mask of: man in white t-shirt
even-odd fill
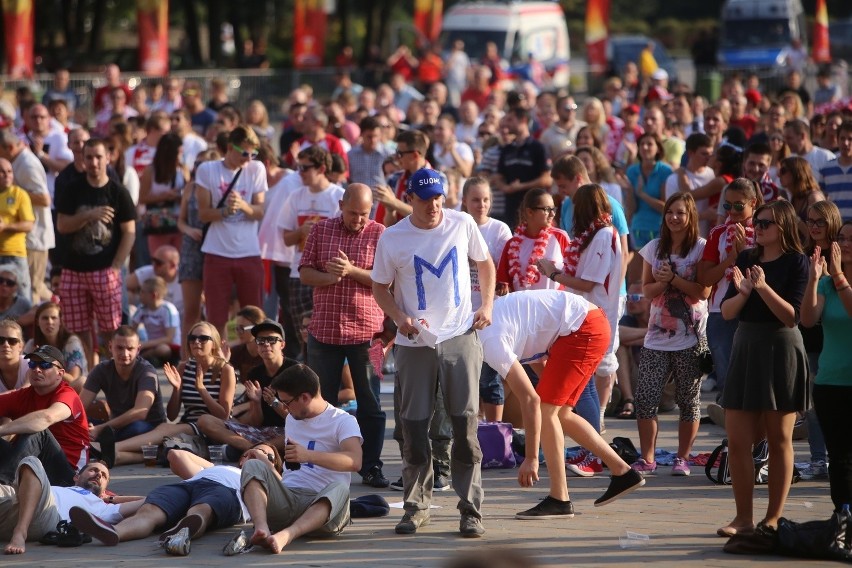
[[[124,498],[104,495],[110,478],[109,470],[103,462],[89,462],[74,477],[74,486],[68,487],[51,486],[42,464],[35,456],[23,458],[18,467],[14,485],[0,486],[0,538],[9,541],[4,550],[4,554],[24,554],[26,542],[41,539],[49,532],[55,531],[59,521],[70,519],[70,508],[80,508],[108,522],[114,523],[134,514],[145,500],[133,498]]]
[[[415,172],[408,181],[406,197],[413,213],[384,232],[378,243],[372,273],[373,293],[379,305],[398,326],[395,355],[399,380],[403,437],[403,477],[405,514],[394,530],[400,534],[412,534],[428,522],[433,483],[431,447],[428,440],[430,419],[434,411],[436,390],[440,386],[453,429],[451,472],[461,514],[460,532],[463,537],[482,537],[481,506],[483,495],[481,476],[481,452],[477,438],[478,382],[482,361],[477,332],[490,324],[495,284],[495,268],[484,240],[472,218],[467,214],[443,209],[445,189],[439,172],[425,168]],[[476,263],[481,289],[482,304],[474,314],[471,304],[471,286],[468,257]]]
[[[716,177],[712,168],[707,166],[713,155],[713,143],[709,136],[703,133],[693,133],[686,140],[686,146],[687,163],[670,175],[665,184],[665,200],[676,193],[688,190],[692,191],[708,184]],[[696,205],[700,220],[700,234],[707,235],[716,218],[716,209],[710,205],[710,199],[696,199]]]
[[[181,137],[182,141],[182,162],[184,166],[191,170],[194,166],[197,156],[202,152],[208,149],[208,144],[206,140],[197,134],[192,128],[191,115],[188,109],[180,108],[172,112],[170,116],[171,131]]]
[[[303,185],[289,196],[283,206],[278,228],[283,234],[284,245],[295,247],[291,267],[299,266],[307,237],[313,227],[318,221],[338,216],[340,212],[339,201],[343,198],[344,189],[328,180],[327,174],[331,169],[331,153],[316,144],[298,153],[297,166]],[[291,321],[300,323],[305,315],[313,309],[313,287],[301,283],[299,271],[291,269],[289,287],[289,309]],[[300,335],[297,339],[302,342]]]
[[[492,326],[480,333],[485,362],[496,370],[508,383],[520,401],[526,429],[526,457],[518,472],[518,483],[524,487],[531,487],[538,479],[538,451],[540,438],[548,470],[550,492],[547,498],[531,509],[516,514],[516,518],[523,520],[569,518],[574,517],[574,507],[569,499],[564,466],[564,433],[607,463],[612,475],[608,490],[595,502],[595,506],[602,506],[644,485],[644,479],[613,451],[591,424],[573,410],[591,375],[600,362],[610,343],[610,326],[604,313],[597,307],[578,295],[558,290],[532,290],[512,293],[495,301]],[[535,390],[523,366],[531,362],[540,377]],[[547,357],[547,366],[541,365]]]
[[[822,182],[822,176],[820,172],[826,165],[830,161],[837,157],[830,151],[813,145],[810,136],[809,125],[800,119],[793,119],[787,121],[784,126],[783,134],[785,142],[790,148],[792,155],[798,156],[803,158],[810,164],[813,175],[817,182]]]
[[[307,365],[299,364],[288,368],[274,378],[271,387],[276,393],[276,398],[288,411],[285,426],[287,437],[284,455],[286,470],[282,479],[274,474],[261,460],[250,460],[244,464],[241,476],[242,496],[254,525],[249,543],[262,546],[277,554],[295,539],[306,534],[333,536],[340,534],[350,521],[349,504],[351,473],[360,471],[362,460],[362,439],[356,418],[333,406],[322,398],[319,378]],[[240,547],[229,545],[233,552],[240,552]]]

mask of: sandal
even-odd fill
[[[616,418],[621,419],[635,419],[635,407],[632,398],[626,398],[622,403],[621,407],[616,415]]]

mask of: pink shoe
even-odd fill
[[[687,462],[684,458],[676,457],[672,468],[671,473],[674,476],[690,476],[691,471]]]
[[[648,462],[643,459],[644,458],[640,458],[630,466],[632,469],[644,475],[655,472],[657,466],[656,462]]]

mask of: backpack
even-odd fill
[[[500,422],[479,422],[477,434],[481,450],[483,455],[481,465],[482,469],[507,468],[515,468],[517,464],[512,444],[513,438],[513,429],[511,424]]]
[[[726,437],[719,446],[712,451],[705,466],[705,474],[713,483],[719,485],[723,484],[730,485],[731,481],[728,465],[728,441]],[[768,443],[764,438],[753,447],[753,456],[755,471],[755,485],[768,484]],[[800,474],[794,465],[792,483],[800,481]]]

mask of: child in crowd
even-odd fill
[[[141,304],[132,318],[132,325],[137,328],[140,324],[144,326],[147,333],[147,340],[143,341],[140,347],[140,355],[156,366],[164,361],[169,361],[180,354],[180,346],[177,341],[180,336],[180,317],[176,307],[164,299],[167,292],[167,285],[161,277],[155,277],[144,281],[141,287],[140,298]]]

